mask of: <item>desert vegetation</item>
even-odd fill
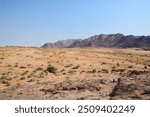
[[[89,48],[69,48],[57,49],[53,48],[49,49],[37,48],[13,47],[1,47],[0,50],[0,99],[150,99],[150,87],[149,89],[150,81],[150,51],[141,49],[131,49]]]

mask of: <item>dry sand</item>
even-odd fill
[[[145,51],[138,49],[127,49],[93,48],[77,48],[55,49],[32,48],[18,47],[1,47],[0,50],[0,99],[150,99],[150,51]],[[49,65],[57,69],[56,70],[52,68],[48,69]],[[49,71],[52,69],[54,71]]]

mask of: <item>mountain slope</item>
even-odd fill
[[[69,39],[65,40],[61,40],[54,43],[47,43],[40,47],[47,48],[66,48],[73,44],[74,43],[80,41],[80,39]]]
[[[111,34],[107,35],[103,34],[94,36],[91,37],[81,41],[77,43],[73,43],[70,47],[74,48],[75,47],[109,47],[124,48],[143,48],[148,47],[149,49],[150,45],[150,36],[135,36],[131,35],[125,36],[123,34],[117,33],[119,34]]]
[[[68,48],[83,47],[105,47],[122,48],[150,48],[150,36],[140,36],[128,35],[126,36],[122,34],[118,33],[116,34],[107,34],[109,35],[104,34],[96,35],[83,40],[65,40],[59,41],[55,43],[48,43],[43,45],[42,47],[47,48],[65,48],[70,47]]]

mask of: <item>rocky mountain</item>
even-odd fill
[[[97,47],[107,47],[124,48],[145,48],[150,47],[150,36],[136,36],[132,35],[124,36],[123,34],[117,33],[119,34],[113,34],[105,35],[107,34],[96,35],[89,38],[88,38],[76,43],[73,43],[70,47]]]
[[[72,45],[74,43],[76,43],[82,40],[79,39],[69,39],[65,40],[61,40],[54,43],[47,43],[40,47],[45,48],[66,48]]]
[[[90,37],[86,39],[80,40],[69,40],[59,41],[55,43],[48,43],[43,45],[42,47],[47,48],[65,48],[70,47],[68,48],[81,47],[105,47],[122,48],[150,48],[150,36],[140,36],[128,35],[126,36],[122,34],[118,33],[116,34],[107,34],[109,35],[103,34],[97,35]]]

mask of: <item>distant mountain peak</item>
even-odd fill
[[[73,44],[75,42],[77,42],[81,40],[82,39],[67,39],[63,40],[60,40],[54,43],[47,43],[40,47],[45,48],[66,48]]]
[[[115,33],[117,34],[105,34],[95,35],[88,38],[82,40],[80,39],[70,39],[57,41],[56,43],[47,43],[42,46],[44,48],[67,48],[84,47],[107,47],[112,48],[110,47],[117,48],[143,48],[147,47],[145,48],[150,48],[150,36],[140,36],[128,35],[126,36],[120,33]]]

